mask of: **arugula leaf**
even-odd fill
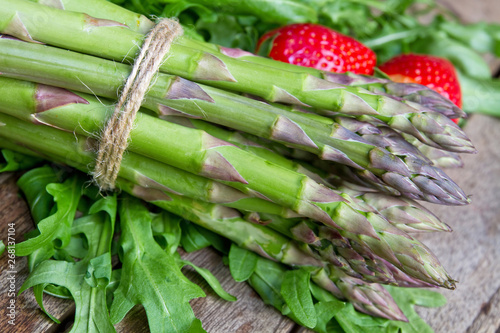
[[[333,301],[329,302],[323,302],[321,301],[314,304],[314,306],[317,316],[317,323],[313,330],[321,333],[326,332],[330,333],[335,332],[343,332],[343,330],[338,323],[334,320],[332,320],[336,313],[340,311],[344,306],[342,303]]]
[[[0,152],[0,173],[5,172],[11,171],[15,171],[29,169],[33,167],[43,161],[42,159],[22,154],[6,149],[2,149]]]
[[[197,230],[210,244],[215,249],[223,254],[228,254],[232,243],[230,240],[219,235],[214,232],[197,225],[193,224]],[[182,223],[189,223],[191,222],[184,219]]]
[[[177,257],[177,261],[181,270],[185,266],[189,266],[193,268],[210,286],[216,293],[220,297],[227,301],[236,301],[236,297],[235,297],[224,290],[220,283],[214,275],[208,270],[204,268],[199,267],[188,261],[180,259],[180,257]]]
[[[71,237],[71,227],[76,211],[82,190],[81,190],[83,182],[78,176],[72,176],[63,183],[53,183],[46,186],[47,193],[51,195],[57,206],[55,213],[40,221],[37,225],[40,234],[21,243],[16,244],[16,254],[19,256],[26,256],[42,248],[49,254],[51,246],[58,248],[63,248],[68,245]]]
[[[360,312],[356,311],[351,303],[340,301],[329,292],[315,284],[309,282],[310,274],[307,268],[292,270],[278,263],[259,257],[255,271],[248,280],[250,284],[267,304],[271,305],[297,322],[304,325],[302,317],[306,318],[311,321],[310,325],[316,332],[331,333],[384,333],[403,332],[407,333],[432,332],[431,328],[419,317],[414,308],[416,305],[430,307],[443,306],[447,300],[439,293],[422,289],[392,287],[388,286],[387,288],[408,319],[408,322],[393,321],[381,318],[373,317]],[[304,294],[304,283],[310,292]],[[313,299],[309,301],[312,293]],[[314,304],[312,310],[310,304]]]
[[[46,165],[44,166],[30,170],[20,177],[17,183],[21,191],[22,191],[30,209],[31,215],[35,223],[38,223],[45,218],[50,215],[54,205],[54,200],[52,195],[46,191],[47,184],[58,182],[60,179],[57,173],[50,166]]]
[[[480,113],[500,117],[500,79],[477,79],[464,75],[459,72],[459,78],[462,90],[463,108],[466,112],[473,113]]]
[[[108,313],[106,298],[106,288],[111,278],[111,270],[110,249],[116,213],[116,196],[107,196],[96,202],[90,209],[91,214],[75,220],[71,231],[73,235],[78,234],[84,234],[88,241],[89,247],[87,255],[80,262],[74,262],[46,260],[37,265],[18,292],[20,293],[29,288],[34,287],[35,296],[43,311],[56,320],[44,310],[42,298],[44,289],[51,284],[66,288],[70,293],[76,304],[75,320],[71,332],[85,331],[90,332],[115,332]]]
[[[414,308],[415,305],[430,307],[443,306],[446,302],[445,298],[439,293],[422,289],[410,288],[404,288],[387,286],[387,288],[397,303],[408,319],[408,322],[395,321],[379,318],[375,318],[357,311],[354,308],[351,303],[346,303],[346,307],[335,313],[334,318],[340,325],[344,331],[348,333],[377,332],[406,332],[404,333],[434,332],[417,313]],[[321,288],[316,287],[316,291],[312,294],[316,296],[320,293],[324,294],[322,297],[326,296]],[[332,295],[326,295],[327,298]]]
[[[457,22],[445,21],[439,27],[451,37],[461,42],[471,48],[480,53],[491,53],[500,56],[500,25],[496,24],[489,24],[485,22],[481,22],[473,24],[464,25]]]
[[[181,240],[181,244],[183,248],[186,252],[193,252],[202,249],[211,245],[211,241],[206,238],[198,229],[196,225],[188,221],[183,221],[186,222],[181,224],[182,232]]]
[[[180,224],[183,219],[182,218],[169,213],[165,211],[161,211],[163,212],[156,214],[152,214],[152,228],[153,234],[155,239],[161,247],[166,249],[169,254],[175,254],[179,245],[180,245],[182,232]]]
[[[203,332],[200,321],[195,317],[189,303],[191,299],[205,296],[202,290],[183,275],[174,257],[162,249],[154,240],[151,227],[152,221],[150,213],[138,200],[125,196],[121,201],[119,211],[122,232],[120,241],[122,268],[120,284],[114,293],[114,297],[110,311],[113,324],[121,321],[134,305],[142,303],[146,312],[151,332]]]
[[[234,280],[238,282],[243,282],[250,278],[250,277],[254,272],[256,268],[258,259],[259,257],[255,253],[239,247],[233,243],[230,249],[228,259],[229,257],[229,266],[230,272]]]
[[[133,1],[111,0],[116,3],[122,4],[126,3],[126,7],[146,15],[150,15],[169,14],[176,13],[173,9],[177,9],[177,15],[182,10],[192,7],[207,9],[214,13],[218,12],[235,15],[251,15],[259,17],[265,22],[273,22],[281,24],[285,24],[293,22],[317,22],[317,12],[315,6],[311,6],[310,1],[298,0],[267,0],[251,1],[229,0],[195,0],[187,1],[165,0],[158,1],[153,0]]]
[[[111,261],[111,257],[109,252],[108,252],[97,257],[91,259],[88,264],[86,273],[84,277],[85,282],[90,286],[94,288],[101,286],[107,286],[111,278],[111,271],[110,267],[112,267]]]
[[[307,327],[312,328],[316,327],[317,321],[316,310],[314,306],[310,290],[309,291],[310,276],[310,272],[304,269],[299,269],[297,270],[290,270],[285,273],[281,288],[281,294],[290,310],[294,315],[300,324]]]
[[[2,255],[5,250],[5,243],[4,245],[3,240],[0,240],[0,255]]]
[[[427,307],[439,307],[446,304],[446,298],[440,293],[423,289],[411,288],[399,288],[390,286],[386,286],[396,302],[409,320],[407,323],[401,322],[389,321],[387,330],[392,329],[396,332],[396,328],[404,332],[409,332],[422,333],[427,332],[432,333],[433,331],[418,314],[413,307],[416,305]]]
[[[71,263],[63,261],[54,261],[48,260],[39,264],[23,285],[20,291],[21,292],[35,285],[50,283],[66,287],[71,293],[76,305],[75,322],[71,332],[87,331],[85,332],[115,332],[108,315],[106,304],[106,298],[105,287],[92,288],[84,282],[87,267],[85,262]],[[37,299],[40,305],[41,300]]]
[[[281,286],[283,277],[286,272],[286,268],[280,264],[267,259],[259,258],[258,259],[256,268],[254,273],[248,280],[249,283],[255,291],[256,291],[266,304],[270,304],[281,312],[285,303],[281,295]]]
[[[248,50],[254,50],[255,48],[259,33],[252,24],[255,23],[255,20],[250,23],[242,23],[242,17],[233,16],[233,15],[218,14],[215,21],[209,20],[202,18],[197,21],[195,25],[196,30],[208,41],[211,43],[228,47],[237,48]]]

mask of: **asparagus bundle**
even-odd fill
[[[419,110],[382,95],[375,95],[363,89],[336,84],[310,75],[279,70],[272,67],[254,65],[250,75],[246,62],[224,55],[217,56],[185,46],[182,42],[187,38],[179,38],[162,67],[167,72],[200,82],[210,82],[212,86],[258,95],[270,101],[311,106],[320,110],[334,110],[355,115],[368,114],[388,122],[392,126],[417,137],[424,142],[460,152],[474,152],[474,149],[464,133],[450,120],[438,113]],[[129,54],[135,54],[142,35],[123,28],[123,24],[105,20],[92,20],[83,14],[62,11],[40,6],[26,1],[3,0],[0,21],[8,30],[1,31],[26,40],[35,40],[54,45],[111,59],[120,60],[127,59]],[[59,18],[45,21],[42,29],[38,28],[32,16],[41,14],[47,17]],[[259,84],[255,85],[252,79],[259,73]],[[103,26],[107,33],[99,33]]]
[[[432,252],[407,232],[450,231],[449,227],[412,199],[455,205],[467,204],[469,200],[463,191],[441,170],[432,164],[455,165],[459,159],[457,152],[475,152],[474,148],[462,130],[447,118],[463,115],[446,100],[419,86],[393,83],[384,79],[327,73],[275,62],[237,50],[223,48],[181,37],[175,42],[143,104],[144,110],[137,116],[119,174],[119,188],[220,234],[245,248],[288,265],[314,266],[312,277],[316,283],[336,296],[351,301],[359,311],[390,319],[405,320],[404,315],[381,284],[419,287],[438,286],[453,288],[455,282],[446,272]],[[0,60],[0,145],[22,150],[27,148],[36,154],[87,172],[94,160],[95,142],[112,109],[102,97],[115,99],[123,81],[130,74],[130,66],[113,61],[130,61],[138,50],[144,34],[153,24],[147,19],[107,3],[100,8],[99,19],[89,16],[102,0],[77,1],[71,0],[49,1],[56,9],[22,0],[0,0],[0,34]],[[290,151],[315,155],[313,164],[336,174],[326,179],[322,172],[301,161],[285,158],[276,152]],[[366,185],[398,196],[382,194]],[[358,184],[346,182],[345,176]]]
[[[342,235],[361,244],[361,251],[375,252],[408,273],[428,282],[451,287],[453,283],[430,252],[415,240],[393,226],[374,210],[367,210],[364,206],[357,204],[346,194],[334,194],[339,198],[339,202],[330,204],[329,213],[336,221],[329,219],[329,225],[338,229]],[[35,119],[35,123],[47,125],[69,131],[74,130],[80,134],[94,133],[105,118],[105,113],[99,110],[105,109],[98,101],[89,96],[79,96],[64,90],[51,90],[46,86],[2,78],[7,85],[2,85],[3,89],[17,90],[16,99],[0,98],[0,111],[26,120]],[[249,211],[290,216],[289,210],[261,199],[245,197],[243,193],[232,190],[227,191],[223,185],[215,186],[213,182],[204,183],[203,179],[174,168],[169,168],[170,174],[163,173],[161,164],[153,160],[130,153],[125,157],[120,174],[130,180],[146,186],[184,195],[201,197],[213,202],[220,202],[226,205]],[[154,141],[140,139],[146,127],[167,134],[173,131],[177,126],[163,127],[169,123],[144,115],[137,118],[136,127],[132,132],[131,137],[136,143],[137,147],[130,146],[131,151],[138,151],[142,154],[159,146],[169,149],[170,145],[167,137],[159,136],[160,144],[156,145]],[[85,157],[84,166],[92,162],[92,156],[79,149],[68,149],[63,143],[73,138],[67,133],[53,133],[59,136],[58,141],[44,133],[44,138],[27,138],[17,137],[16,140],[22,140],[26,146],[32,141],[42,142],[50,140],[51,144],[47,147],[36,147],[50,154],[58,154],[60,159],[65,153],[68,160],[78,161]],[[430,269],[424,265],[402,266],[398,257],[404,254],[405,258],[413,257],[417,262],[421,262],[423,257],[435,268]],[[22,125],[15,122],[10,126],[5,126],[3,135],[14,135],[21,130],[14,128]],[[273,164],[267,161],[267,167],[261,175],[272,175]],[[279,169],[281,178],[287,169],[281,165]],[[78,98],[84,97],[88,104],[78,103]],[[218,188],[219,196],[212,194],[214,188]],[[42,112],[37,106],[49,106]],[[186,137],[196,137],[196,131],[190,130],[194,132]],[[246,160],[252,159],[252,154],[248,153]],[[320,207],[329,207],[323,202]],[[255,154],[253,160],[260,161]],[[273,193],[263,192],[270,197]],[[179,151],[183,147],[175,146]],[[308,183],[315,183],[309,178]],[[5,97],[10,94],[0,94]],[[18,96],[25,96],[24,100]],[[189,154],[186,150],[182,154]],[[192,189],[193,184],[198,187]],[[81,156],[70,157],[76,154]],[[245,152],[239,148],[240,153]]]
[[[361,86],[368,90],[394,98],[398,100],[414,102],[413,106],[417,108],[427,108],[453,118],[466,117],[465,113],[449,100],[433,90],[422,85],[410,83],[399,83],[384,79],[350,73],[342,74],[321,71],[311,68],[294,66],[286,63],[276,62],[269,59],[256,56],[251,53],[236,49],[231,49],[195,40],[185,40],[186,45],[192,48],[206,51],[212,53],[228,55],[249,62],[256,63],[271,67],[276,67],[283,70],[310,74],[330,81],[352,86]],[[155,24],[142,15],[138,15],[121,7],[112,5],[108,2],[100,0],[88,1],[65,0],[61,2],[57,2],[38,0],[32,0],[46,5],[73,11],[85,12],[96,17],[117,21],[126,25],[135,32],[143,33]],[[430,147],[411,138],[412,144],[416,146],[436,164],[441,167],[461,167],[462,163],[458,155],[450,152]]]
[[[206,86],[197,85],[179,78],[163,74],[158,76],[143,105],[163,115],[178,115],[204,119],[278,141],[291,146],[314,152],[323,159],[343,163],[363,170],[375,183],[394,188],[396,193],[437,203],[452,204],[466,204],[468,199],[461,189],[443,172],[435,169],[424,161],[410,157],[401,158],[385,149],[375,146],[349,130],[328,119],[320,117],[312,117],[299,113],[291,112]],[[123,78],[129,74],[128,66],[117,64],[101,59],[34,44],[19,42],[5,38],[0,38],[0,69],[5,76],[26,78],[42,83],[59,85],[86,92],[90,89],[95,94],[107,97],[115,97]],[[55,63],[61,70],[56,71],[52,70]],[[241,112],[247,116],[241,117]]]

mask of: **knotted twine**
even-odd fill
[[[170,19],[162,19],[151,30],[144,41],[140,53],[134,61],[134,65],[119,98],[112,115],[103,131],[99,144],[95,167],[93,174],[94,180],[102,191],[115,189],[115,182],[119,172],[122,159],[127,146],[130,133],[133,128],[136,115],[151,83],[176,37],[183,34],[182,28],[177,21]]]

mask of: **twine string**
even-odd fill
[[[176,37],[183,34],[182,28],[177,21],[170,19],[163,19],[157,23],[144,40],[140,53],[135,60],[134,65],[119,98],[112,115],[103,131],[99,144],[93,176],[95,181],[102,191],[115,189],[115,182],[119,172],[123,155],[127,147],[130,133],[133,128],[136,115],[151,83]]]

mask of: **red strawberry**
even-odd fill
[[[265,54],[276,60],[302,66],[311,67],[321,70],[330,71],[340,73],[349,71],[358,74],[372,74],[376,61],[376,56],[373,51],[354,39],[345,35],[339,33],[329,28],[320,25],[307,23],[305,24],[294,24],[282,27],[268,32],[261,37],[257,45],[257,53],[265,41],[271,42],[269,53]]]
[[[448,60],[434,56],[413,54],[405,54],[394,57],[379,67],[384,72],[395,82],[412,83],[416,83],[424,85],[438,92],[452,101],[457,107],[462,107],[462,101],[460,85],[458,79],[454,66]]]

